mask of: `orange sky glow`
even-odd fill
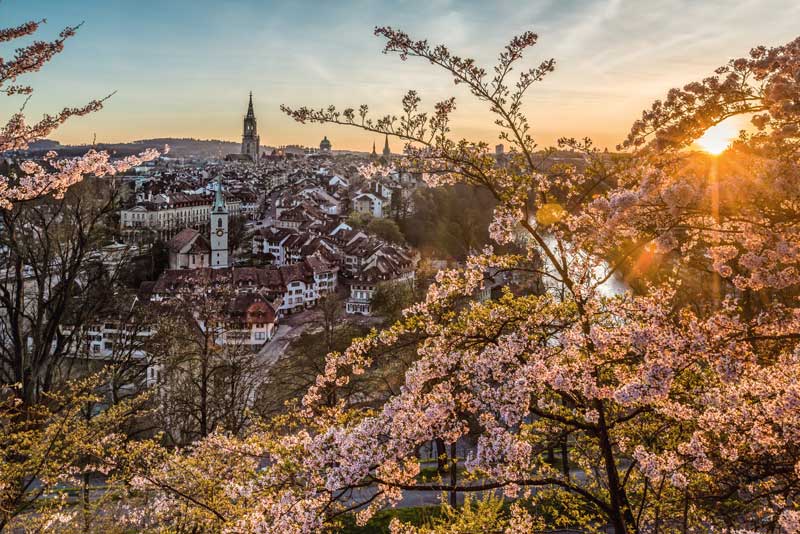
[[[262,145],[273,146],[289,144],[316,145],[326,135],[337,149],[371,150],[373,141],[383,143],[379,137],[344,127],[296,124],[280,112],[279,105],[320,107],[334,104],[342,108],[366,103],[378,114],[398,112],[403,93],[415,88],[428,105],[452,95],[457,101],[453,135],[495,143],[498,135],[488,111],[442,72],[423,62],[381,54],[382,42],[371,34],[375,25],[391,25],[408,31],[413,37],[447,44],[458,55],[474,57],[487,68],[511,36],[527,30],[537,31],[541,42],[529,52],[527,66],[554,56],[557,70],[530,90],[525,106],[538,144],[549,147],[561,136],[591,137],[599,147],[615,148],[644,109],[672,88],[708,76],[718,66],[760,44],[778,45],[797,37],[800,4],[780,0],[691,2],[664,0],[641,2],[630,0],[511,1],[483,2],[446,0],[389,2],[383,0],[330,3],[241,0],[229,3],[178,0],[170,3],[86,0],[77,2],[6,0],[0,3],[0,17],[9,25],[45,17],[49,20],[39,38],[53,38],[66,25],[85,21],[77,36],[69,41],[64,52],[40,72],[24,80],[37,90],[25,110],[31,119],[117,91],[100,113],[71,121],[53,136],[63,143],[89,144],[96,133],[99,143],[161,137],[217,138],[239,142],[248,93],[252,89]],[[4,97],[0,102],[6,117],[20,106],[20,102]]]

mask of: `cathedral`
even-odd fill
[[[254,112],[252,96],[251,92],[246,116],[244,117],[241,153],[244,156],[249,156],[253,162],[257,162],[260,154],[260,148],[259,137],[257,133],[257,124]]]

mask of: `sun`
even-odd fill
[[[728,148],[733,140],[738,136],[738,132],[734,124],[729,121],[724,121],[707,129],[701,137],[694,142],[704,151],[714,155],[719,155]]]

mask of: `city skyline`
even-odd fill
[[[101,2],[93,0],[66,5],[48,0],[30,3],[17,0],[0,2],[0,15],[13,24],[46,17],[48,22],[36,37],[51,40],[65,25],[84,24],[49,67],[29,80],[36,92],[25,110],[30,119],[115,92],[102,112],[68,122],[53,138],[68,144],[88,144],[96,133],[98,142],[119,142],[158,137],[191,137],[241,141],[241,120],[246,110],[248,92],[252,90],[262,146],[315,145],[326,135],[335,148],[368,151],[379,137],[349,129],[297,124],[280,112],[279,105],[321,107],[333,104],[344,108],[366,103],[378,114],[398,112],[401,96],[409,89],[417,89],[427,105],[453,94],[458,100],[453,135],[494,142],[497,133],[483,126],[489,113],[468,99],[462,89],[421,62],[380,54],[383,42],[371,34],[375,25],[391,25],[408,31],[413,37],[447,44],[456,54],[474,57],[489,69],[495,55],[513,35],[531,29],[539,34],[539,43],[528,56],[529,65],[554,56],[557,70],[531,92],[526,104],[539,145],[550,145],[560,136],[590,136],[601,146],[614,147],[643,109],[673,86],[704,78],[733,56],[743,56],[753,45],[779,45],[794,37],[793,21],[800,12],[800,6],[786,6],[784,2],[747,2],[652,2],[636,4],[619,0],[580,2],[501,2],[484,5],[471,2],[347,2],[338,4],[284,3],[241,0],[216,9],[210,1],[176,1],[163,6],[150,2]],[[5,113],[11,113],[22,99],[4,99]]]

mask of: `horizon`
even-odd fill
[[[526,66],[555,57],[557,69],[534,88],[524,104],[531,117],[533,133],[542,148],[551,145],[560,137],[591,137],[599,147],[613,149],[642,111],[673,87],[704,78],[731,58],[743,56],[755,45],[780,45],[796,36],[793,13],[800,16],[800,5],[786,6],[779,2],[657,2],[644,5],[618,0],[559,3],[548,1],[521,4],[507,1],[491,5],[453,1],[405,2],[394,11],[387,2],[353,1],[337,5],[239,0],[222,11],[206,0],[191,3],[181,0],[162,7],[149,0],[142,3],[86,1],[81,7],[44,0],[31,7],[21,0],[0,2],[0,13],[12,24],[47,18],[47,23],[34,37],[52,40],[65,26],[83,23],[76,36],[66,41],[65,50],[35,77],[23,78],[36,90],[25,111],[30,120],[116,92],[101,112],[69,121],[51,138],[65,145],[90,144],[95,133],[98,143],[109,144],[156,138],[214,139],[239,143],[248,92],[252,90],[261,143],[266,146],[300,145],[315,146],[327,135],[335,150],[370,151],[378,137],[351,128],[297,124],[278,110],[279,105],[356,107],[365,102],[377,116],[399,111],[401,97],[409,88],[418,90],[426,107],[448,96],[456,96],[453,135],[495,143],[497,131],[483,126],[489,114],[444,76],[430,71],[425,62],[380,54],[384,43],[371,34],[375,25],[391,25],[407,31],[415,39],[442,40],[455,54],[472,57],[489,70],[494,57],[512,36],[531,29],[539,34],[539,44],[526,56]],[[22,98],[3,99],[8,113],[21,106]],[[751,23],[757,15],[763,22],[757,26]]]

